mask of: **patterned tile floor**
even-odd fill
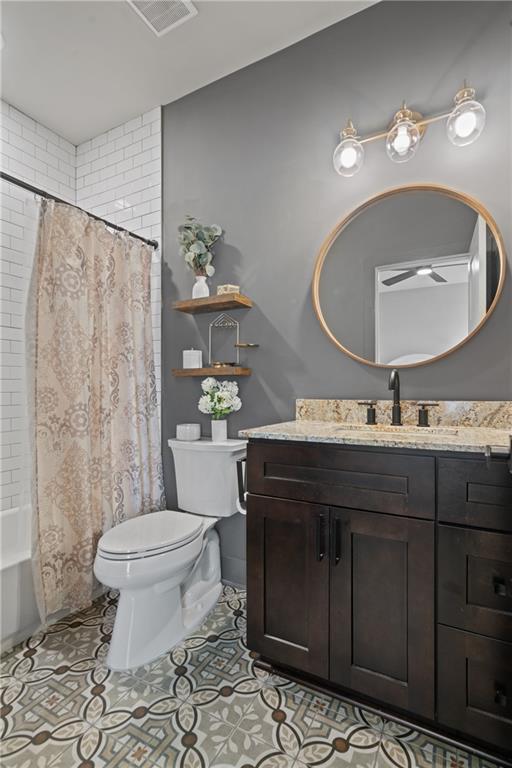
[[[86,611],[52,626],[46,634],[37,634],[2,658],[1,685],[1,715],[2,735],[0,763],[4,768],[146,767],[213,768],[314,768],[497,768],[492,763],[346,702],[255,669],[245,643],[245,594],[226,586],[218,604],[199,629],[159,660],[128,674],[109,671],[104,664],[116,609],[116,594],[107,594]]]

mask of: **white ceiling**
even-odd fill
[[[124,0],[29,0],[24,2],[4,0],[1,4],[1,20],[4,43],[2,51],[2,98],[75,144],[80,143],[160,104],[165,104],[290,45],[373,4],[377,0],[284,0],[234,0],[226,2],[211,0],[196,2],[198,15],[158,39]]]

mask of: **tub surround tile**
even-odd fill
[[[512,401],[429,401],[438,402],[438,406],[429,409],[429,421],[432,426],[445,426],[482,427],[503,430],[512,430]],[[358,400],[314,399],[296,399],[296,421],[324,421],[337,423],[364,424],[366,419],[366,406],[360,405]],[[417,425],[418,402],[427,402],[427,400],[401,400],[403,425]],[[376,417],[378,423],[390,423],[392,400],[376,400]]]
[[[307,768],[321,766],[328,768],[498,768],[495,764],[400,723],[389,720],[334,695],[326,694],[254,667],[254,656],[245,644],[246,595],[228,586],[211,615],[176,648],[154,663],[127,673],[108,670],[99,649],[108,648],[105,630],[115,615],[116,596],[105,596],[90,609],[30,638],[2,660],[6,670],[0,692],[2,740],[1,764],[7,768],[167,768]]]

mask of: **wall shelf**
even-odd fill
[[[253,302],[246,296],[239,293],[229,293],[197,299],[191,299],[175,301],[171,307],[175,310],[191,314],[195,314],[219,311],[223,311],[240,308],[252,308]]]
[[[194,368],[188,369],[172,369],[173,375],[177,377],[205,377],[212,376],[216,377],[221,376],[250,376],[253,369],[239,366],[229,366],[213,367]]]

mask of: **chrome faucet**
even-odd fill
[[[391,424],[397,426],[402,425],[401,416],[400,391],[400,383],[399,374],[397,369],[393,369],[390,374],[389,380],[388,389],[393,391],[393,396],[392,419]]]

